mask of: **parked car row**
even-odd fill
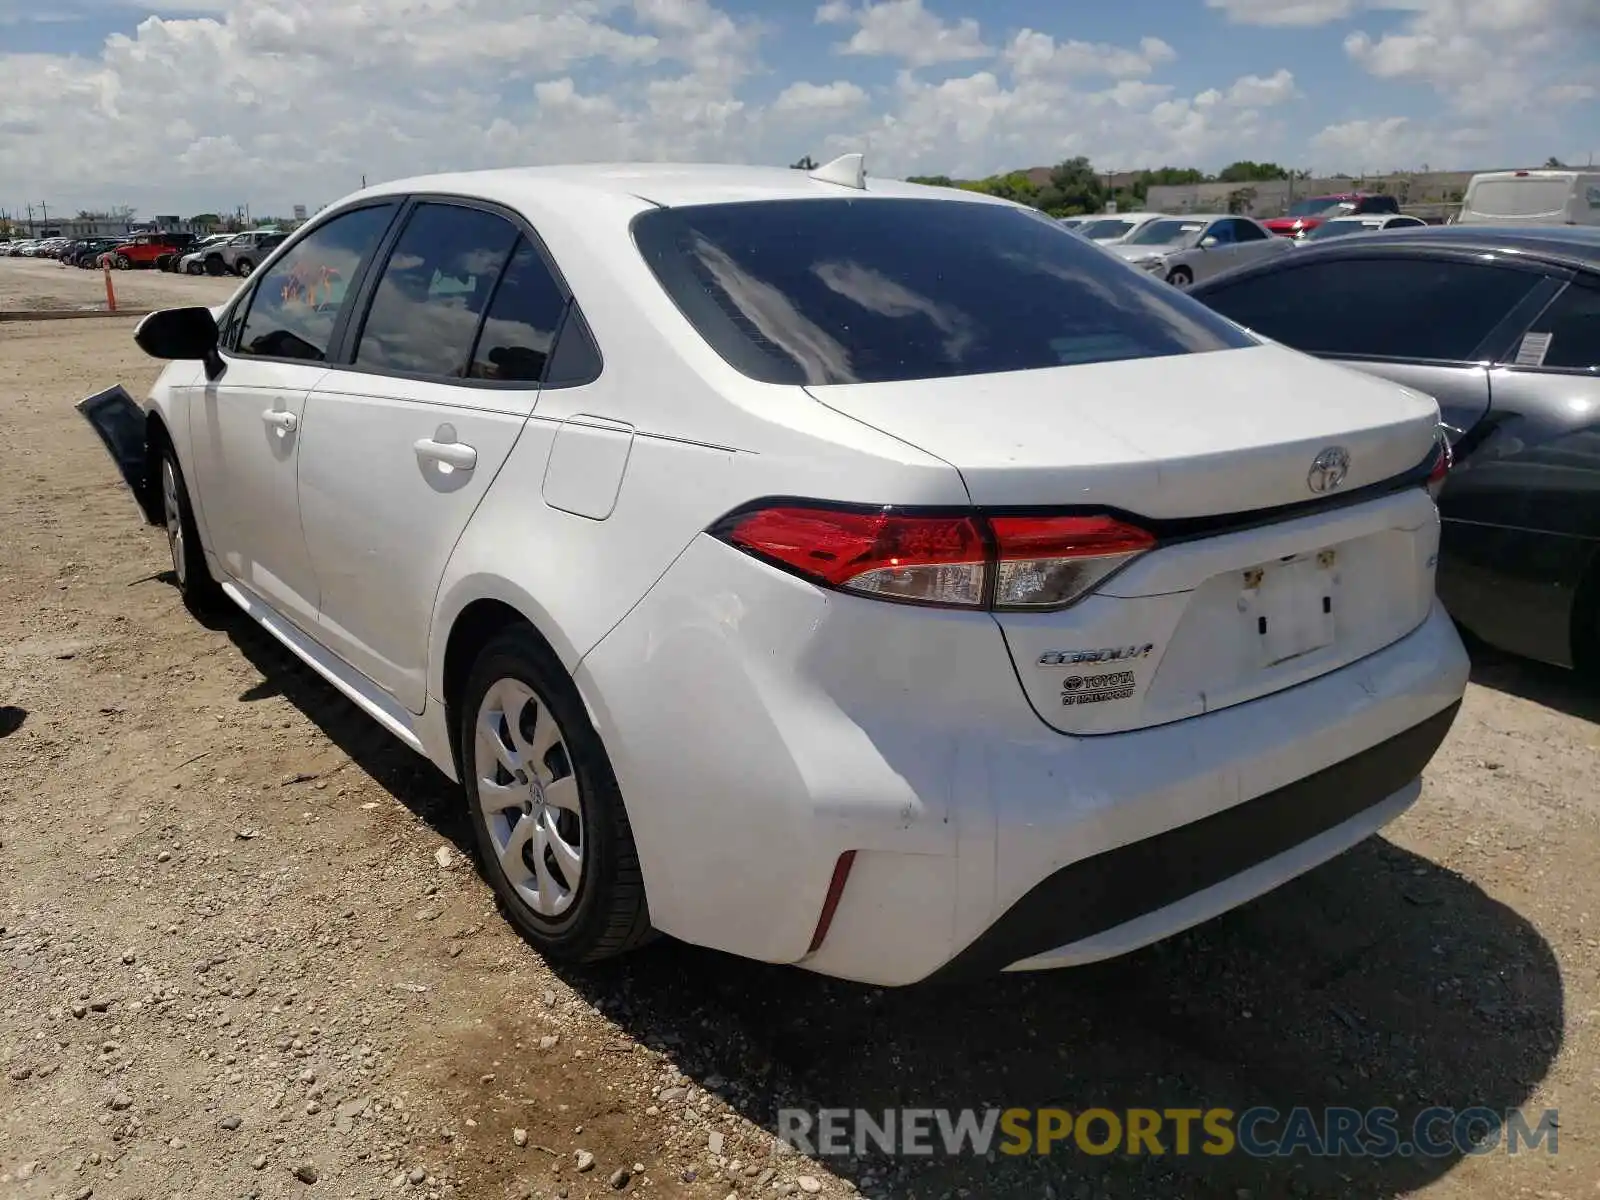
[[[0,243],[0,255],[56,259],[64,265],[92,268],[108,265],[121,270],[144,268],[198,274],[248,276],[265,257],[289,235],[273,228],[213,235],[198,240],[190,233],[141,233],[121,237],[32,239]]]
[[[71,238],[53,238],[39,239],[16,239],[0,243],[0,256],[15,257],[55,257],[59,250],[71,241]]]

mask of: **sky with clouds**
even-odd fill
[[[329,202],[369,181],[444,169],[569,161],[644,159],[786,162],[864,149],[872,173],[979,175],[1086,154],[1103,170],[1166,164],[1216,168],[1237,158],[1273,160],[1321,173],[1542,164],[1550,154],[1578,163],[1600,155],[1600,0],[822,0],[170,0],[0,0],[0,208],[45,202],[61,211],[131,204],[143,215],[225,210],[247,203],[256,214]]]

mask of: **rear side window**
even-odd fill
[[[1518,361],[1528,354],[1528,364],[1552,368],[1600,370],[1600,284],[1572,283],[1552,302],[1532,325],[1522,341]]]
[[[1539,280],[1533,273],[1468,263],[1417,258],[1356,258],[1296,265],[1197,293],[1214,309],[1268,338],[1307,352],[1377,358],[1459,361],[1469,359],[1486,337]]]
[[[451,205],[423,203],[414,208],[382,271],[357,347],[356,367],[434,377],[461,378],[466,372],[480,318],[489,303],[492,290],[518,238],[518,231],[504,218],[482,210]]]
[[[548,359],[566,306],[564,296],[537,249],[525,239],[518,244],[510,264],[496,291],[471,361],[470,376],[478,379],[538,383],[544,376]]]
[[[1253,341],[1168,285],[1150,279],[1049,219],[1007,206],[948,200],[829,199],[760,201],[653,210],[635,218],[633,236],[652,272],[703,338],[735,368],[758,381],[785,384],[839,384],[900,381],[1204,352],[1253,345]]]

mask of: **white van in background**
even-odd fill
[[[1473,176],[1469,183],[1457,222],[1464,224],[1550,225],[1555,224],[1600,225],[1600,171],[1550,170],[1521,170],[1484,173]]]

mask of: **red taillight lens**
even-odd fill
[[[733,517],[717,531],[720,537],[743,550],[774,561],[818,583],[877,598],[953,607],[1010,609],[1051,609],[1071,603],[1156,542],[1148,532],[1106,516],[1056,516],[902,515],[889,510],[865,512],[786,504]]]
[[[979,608],[983,602],[988,554],[976,519],[965,515],[932,517],[900,516],[880,511],[867,513],[798,506],[762,509],[736,519],[724,537],[738,547],[772,559],[830,586],[899,600]]]
[[[1449,472],[1453,465],[1453,453],[1448,437],[1441,433],[1437,440],[1435,459],[1427,480],[1427,487],[1431,495],[1437,499],[1442,489]]]

